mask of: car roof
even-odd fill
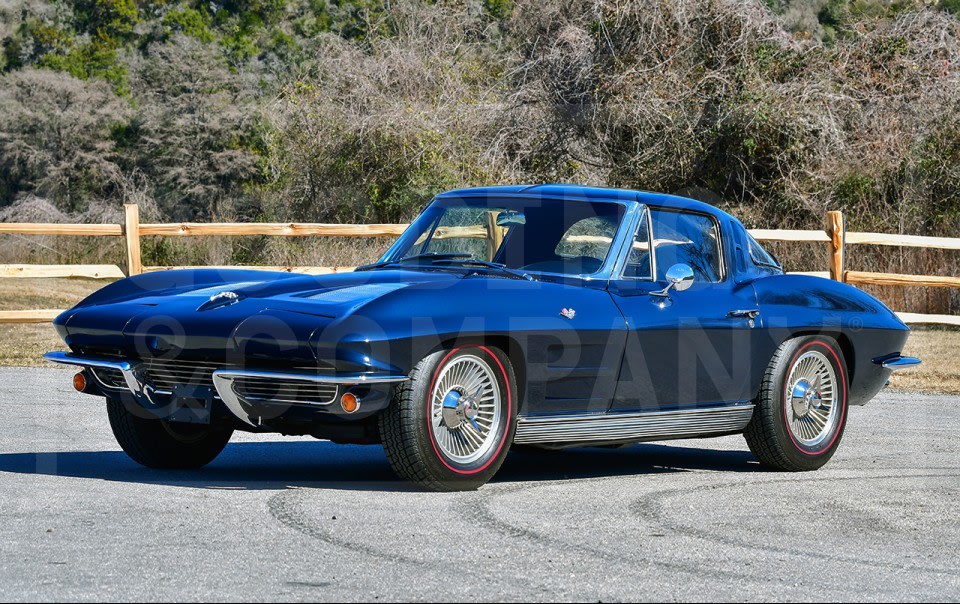
[[[660,193],[623,189],[564,184],[540,184],[536,185],[516,185],[467,188],[453,190],[440,194],[437,198],[458,197],[479,197],[516,196],[565,199],[581,199],[591,201],[608,201],[637,202],[652,206],[706,213],[720,217],[727,217],[726,213],[707,203],[679,196]]]

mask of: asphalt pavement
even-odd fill
[[[838,455],[822,470],[798,475],[766,471],[757,465],[740,436],[551,453],[512,453],[494,481],[476,492],[452,494],[421,493],[393,477],[381,447],[342,446],[312,439],[238,435],[214,463],[199,471],[153,471],[132,463],[113,441],[102,400],[73,392],[68,369],[0,369],[0,594],[1,600],[365,600],[487,600],[957,601],[960,597],[960,399],[887,390],[865,408],[853,408]]]

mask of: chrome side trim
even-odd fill
[[[919,358],[896,355],[892,357],[874,359],[873,362],[880,365],[886,369],[902,369],[918,365],[922,362]]]
[[[742,404],[732,406],[660,412],[624,413],[537,417],[520,417],[518,421],[514,442],[518,444],[583,443],[638,442],[648,440],[663,440],[690,436],[743,431],[753,415],[754,404]]]
[[[305,373],[294,373],[256,370],[222,369],[213,372],[213,384],[221,399],[232,414],[244,423],[254,427],[258,425],[244,408],[240,397],[234,389],[234,381],[239,378],[262,378],[286,381],[300,381],[337,384],[342,385],[373,384],[399,382],[406,381],[409,376],[391,375],[381,376],[361,374],[330,376]],[[336,401],[315,405],[326,406]]]

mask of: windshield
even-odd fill
[[[467,264],[471,262],[497,263],[513,270],[569,275],[590,275],[599,271],[603,265],[624,215],[624,207],[619,203],[535,198],[445,198],[435,200],[417,219],[385,255],[380,262]]]

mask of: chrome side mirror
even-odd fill
[[[676,291],[685,291],[693,284],[695,276],[693,270],[689,265],[683,263],[679,263],[670,267],[666,273],[666,278]]]
[[[667,286],[662,290],[650,292],[651,295],[661,297],[667,297],[671,288],[679,292],[687,289],[693,284],[695,276],[693,270],[689,265],[682,263],[678,263],[670,267],[667,271],[665,275],[668,282]]]

